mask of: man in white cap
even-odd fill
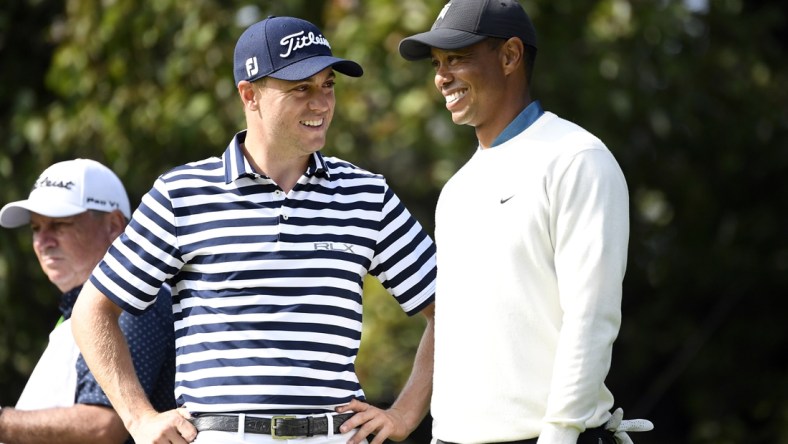
[[[59,307],[63,315],[50,335],[49,344],[32,373],[15,407],[0,409],[0,442],[11,444],[66,442],[116,443],[133,442],[123,424],[81,357],[71,331],[71,313],[81,288],[114,239],[123,231],[131,214],[127,194],[119,178],[105,166],[90,159],[74,159],[53,164],[40,175],[27,199],[7,204],[0,211],[0,225],[8,229],[28,225],[32,228],[33,248],[42,269],[49,279],[62,292]],[[172,387],[174,380],[174,336],[172,328],[172,315],[168,303],[162,303],[145,315],[137,317],[126,315],[121,318],[121,328],[127,340],[146,392],[157,409],[168,410],[174,406]],[[167,286],[160,290],[169,294]]]
[[[436,269],[434,243],[380,175],[321,153],[336,105],[334,86],[346,76],[361,77],[363,69],[355,62],[334,57],[327,39],[314,24],[292,17],[270,17],[249,27],[236,42],[234,72],[238,96],[245,112],[247,129],[235,134],[222,155],[182,165],[160,176],[142,202],[127,228],[92,275],[75,308],[74,335],[85,357],[118,411],[137,441],[171,443],[273,443],[290,438],[301,444],[358,444],[374,433],[373,444],[404,439],[426,416],[431,385],[433,298]],[[377,277],[407,315],[424,314],[427,324],[410,379],[392,407],[386,411],[367,404],[354,365],[361,339],[363,281],[367,274]],[[177,343],[176,400],[183,410],[157,415],[142,395],[116,333],[115,319],[121,311],[144,312],[156,301],[155,289],[164,281],[172,282]],[[178,413],[191,413],[191,424]]]

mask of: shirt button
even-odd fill
[[[288,220],[289,216],[288,215],[284,215],[282,216],[284,220]]]

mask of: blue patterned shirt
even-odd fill
[[[160,289],[158,301],[152,308],[143,315],[135,316],[129,313],[122,313],[119,319],[119,325],[128,343],[134,365],[141,384],[152,404],[159,411],[171,410],[176,407],[173,391],[175,371],[174,337],[172,308],[169,302],[169,287],[165,286]],[[77,382],[75,397],[75,404],[97,405],[111,407],[110,401],[89,370],[81,354],[76,362]],[[74,305],[82,287],[81,286],[62,294],[59,307],[65,319],[69,319]],[[129,438],[128,443],[134,442]]]

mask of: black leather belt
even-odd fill
[[[313,416],[301,418],[296,418],[292,416],[275,416],[270,418],[245,417],[243,431],[246,433],[269,434],[276,439],[287,439],[297,437],[308,437],[316,435],[329,435],[327,416]],[[206,414],[193,417],[190,421],[200,432],[207,431],[239,432],[239,415],[216,415]],[[339,434],[339,427],[355,413],[333,414],[333,434]]]

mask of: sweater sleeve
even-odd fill
[[[560,306],[563,313],[541,442],[576,442],[577,435],[585,429],[586,421],[595,415],[611,363],[612,346],[620,327],[621,288],[626,266],[629,230],[628,192],[624,176],[612,155],[603,145],[580,150],[557,163],[550,191],[551,202],[551,228],[554,238],[555,260]]]

